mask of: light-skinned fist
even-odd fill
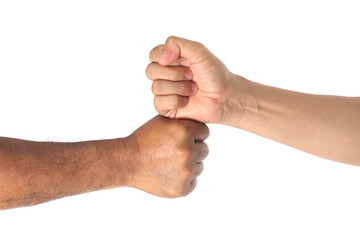
[[[156,46],[150,53],[150,58],[151,62],[148,66],[146,70],[147,77],[153,81],[152,88],[153,94],[155,95],[154,102],[155,107],[159,114],[170,118],[191,119],[208,123],[222,123],[229,104],[229,96],[231,93],[231,87],[233,79],[233,75],[218,58],[209,51],[205,46],[200,43],[177,37],[172,36],[167,39],[165,44]]]

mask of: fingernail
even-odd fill
[[[196,83],[193,83],[192,85],[192,89],[193,93],[197,93],[198,89],[198,87]]]
[[[184,74],[186,79],[188,80],[192,80],[193,76],[192,71],[190,70],[186,70]]]
[[[159,59],[159,61],[164,60],[162,61],[166,61],[169,56],[169,53],[167,51],[163,51],[160,56]]]

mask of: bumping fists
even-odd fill
[[[159,114],[171,118],[184,119],[182,118],[191,119],[207,123],[221,123],[225,115],[231,88],[231,84],[233,75],[218,58],[209,51],[205,46],[200,43],[172,36],[167,39],[165,44],[159,45],[150,52],[150,58],[151,62],[148,66],[146,70],[147,77],[153,81],[152,88],[153,94],[155,95],[154,102],[155,107]]]
[[[152,90],[155,96],[154,100],[155,108],[161,116],[157,116],[133,133],[129,138],[133,144],[139,145],[139,150],[134,154],[138,157],[135,163],[136,167],[130,185],[155,195],[165,197],[177,197],[186,195],[194,189],[197,183],[196,179],[203,170],[203,161],[208,153],[208,148],[204,141],[209,136],[209,131],[205,123],[224,123],[224,118],[228,109],[234,76],[216,56],[200,43],[173,36],[168,38],[165,44],[156,46],[150,53],[151,62],[146,69],[147,77],[153,81]]]

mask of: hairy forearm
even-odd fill
[[[125,175],[122,176],[121,157],[122,139],[70,143],[38,142],[7,138],[0,138],[0,209],[4,209],[37,204],[59,198],[91,191],[115,187],[123,185],[125,181]]]
[[[239,94],[232,101],[233,114],[229,118],[227,124],[240,128],[304,151],[324,158],[355,165],[360,165],[360,98],[317,95],[307,94],[284,90],[251,82],[237,76],[235,89]],[[242,93],[245,89],[246,93]]]

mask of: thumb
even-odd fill
[[[188,67],[192,64],[198,63],[204,58],[207,51],[208,51],[205,46],[198,42],[196,42],[182,38],[173,36],[170,36],[166,41],[162,52],[160,56],[158,61],[160,65],[169,65],[173,63],[181,58],[181,64]]]

